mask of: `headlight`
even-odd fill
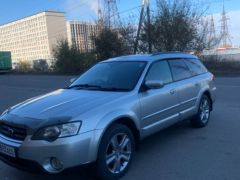
[[[48,127],[41,129],[35,133],[32,137],[32,140],[45,140],[50,142],[54,141],[59,138],[67,137],[77,135],[81,126],[81,122],[70,122],[72,123],[68,123],[54,126]]]

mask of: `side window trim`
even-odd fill
[[[181,81],[192,78],[192,77],[199,76],[197,75],[193,76],[195,75],[193,75],[189,77],[179,80],[174,80],[173,75],[172,68],[169,62],[169,61],[174,60],[182,60],[188,69],[190,72],[190,70],[186,63],[185,62],[186,59],[191,59],[189,58],[167,58],[163,59],[160,59],[150,64],[150,65],[147,70],[147,72],[146,72],[140,87],[139,91],[141,91],[141,89],[144,83],[149,72],[151,68],[154,64],[159,62],[162,61],[166,61],[167,63],[171,74],[172,82],[166,83],[164,84],[166,85],[180,81]],[[209,73],[208,72],[208,71],[204,73],[201,74]],[[198,58],[195,59],[199,60],[201,62]]]
[[[169,60],[173,60],[171,59],[166,59],[166,61],[168,64],[171,74],[172,78],[172,82],[170,83],[174,83],[175,81],[173,75],[172,69],[170,65]]]

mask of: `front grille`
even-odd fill
[[[27,135],[27,131],[26,129],[17,127],[3,123],[1,123],[0,126],[0,134],[1,134],[9,138],[11,138],[17,140],[23,141],[26,137]]]

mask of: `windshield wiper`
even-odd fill
[[[105,88],[101,88],[101,90],[106,91],[129,91],[132,89],[124,88],[110,87],[103,87]]]
[[[132,89],[125,88],[109,87],[103,87],[99,85],[85,84],[75,84],[77,85],[70,86],[66,89],[79,88],[93,88],[102,91],[129,91]]]
[[[66,89],[79,88],[101,88],[99,89],[103,88],[99,85],[83,84],[75,84],[77,85],[70,86]]]

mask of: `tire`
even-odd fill
[[[97,173],[99,179],[109,180],[118,179],[127,173],[127,172],[132,161],[135,149],[135,144],[134,137],[131,131],[127,126],[120,124],[113,124],[112,126],[107,129],[102,138],[102,140],[100,144],[98,154],[98,158],[96,163]]]
[[[193,127],[197,128],[201,128],[206,126],[208,124],[210,117],[211,106],[211,102],[208,96],[204,94],[201,99],[200,102],[198,110],[198,112],[195,117],[191,119],[191,123]]]

